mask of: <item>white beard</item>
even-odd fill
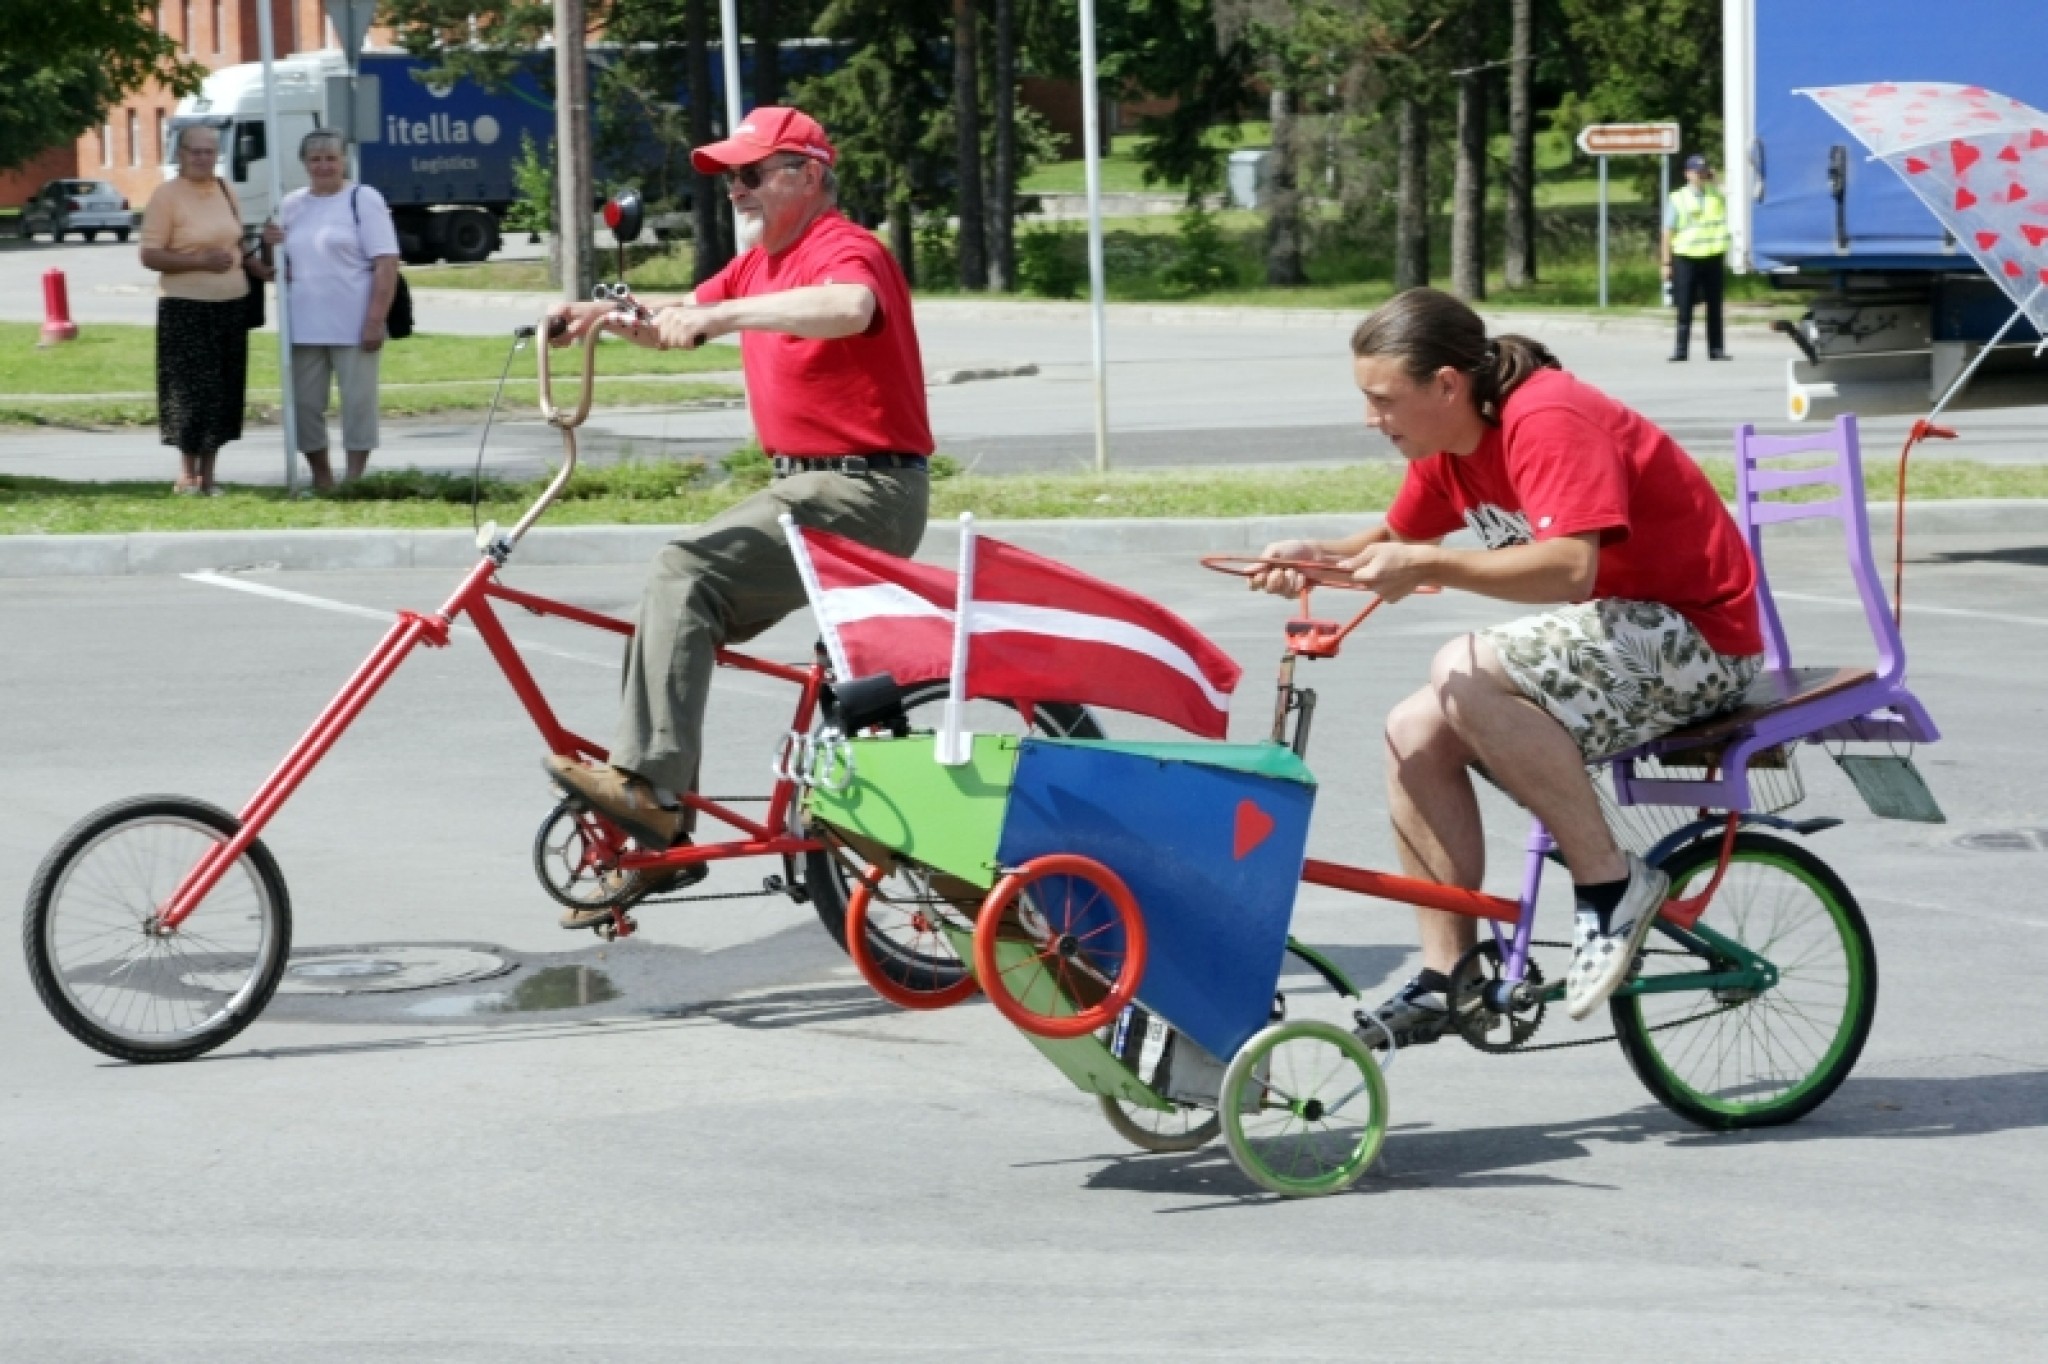
[[[764,229],[763,215],[757,211],[753,212],[740,211],[736,213],[735,230],[737,247],[740,252],[748,251],[758,245],[762,237]]]

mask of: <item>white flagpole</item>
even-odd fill
[[[788,513],[778,517],[814,613],[837,680],[843,682],[852,680],[850,667],[837,631],[824,608],[823,592],[800,527]]]
[[[965,765],[971,758],[972,734],[961,731],[961,725],[967,681],[966,671],[971,630],[971,613],[975,548],[974,518],[970,512],[960,514],[960,555],[957,579],[956,623],[950,667],[949,693],[943,708],[942,723],[935,749],[936,762],[949,766]]]

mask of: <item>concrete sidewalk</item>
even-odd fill
[[[311,529],[286,531],[160,532],[102,535],[0,537],[0,579],[163,575],[215,570],[351,571],[441,567],[459,571],[477,561],[475,536],[463,529]],[[1087,519],[979,522],[980,531],[1058,558],[1124,553],[1209,554],[1252,553],[1283,538],[1333,538],[1379,520],[1377,512],[1219,519]],[[537,526],[521,544],[513,562],[525,566],[643,565],[684,527],[679,526]],[[1908,534],[2022,533],[2048,540],[2048,501],[2015,499],[1918,503],[1908,507]],[[934,518],[920,548],[924,558],[944,559],[957,552],[958,525]],[[1894,533],[1892,509],[1872,506],[1869,511],[1873,544],[1881,550]],[[1836,522],[1812,520],[1775,528],[1773,534],[1806,537],[1834,536]]]

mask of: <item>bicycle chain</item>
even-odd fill
[[[1472,1048],[1485,1054],[1506,1056],[1601,1045],[1618,1040],[1619,1033],[1609,1033],[1602,1036],[1498,1050],[1476,1047]],[[1646,1034],[1664,1031],[1707,1019],[1741,1006],[1737,1003],[1728,1003],[1709,1011],[1644,1028]],[[1640,949],[1643,955],[1693,956],[1697,954],[1681,949],[1646,948]],[[1555,941],[1532,941],[1531,947],[1567,948],[1571,944]]]

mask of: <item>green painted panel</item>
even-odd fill
[[[1222,768],[1291,781],[1312,786],[1316,784],[1314,776],[1300,757],[1285,745],[1268,742],[1245,744],[1186,742],[1129,742],[1094,740],[1035,740],[1031,742],[1096,749],[1156,759],[1163,762],[1182,762]]]
[[[1175,1107],[1144,1084],[1135,1073],[1117,1059],[1098,1035],[1091,1034],[1075,1039],[1050,1039],[1018,1031],[1080,1090],[1124,1100],[1133,1104],[1162,1112],[1175,1112]],[[1023,1002],[1038,1011],[1045,1011],[1057,995],[1049,973],[1040,972],[1018,992]],[[973,960],[972,935],[951,925],[941,923],[956,953],[967,963]],[[1027,943],[999,943],[998,965],[1007,966],[1029,959],[1031,952]]]
[[[1012,735],[975,735],[970,762],[956,767],[940,765],[933,757],[933,735],[915,735],[905,738],[856,738],[848,742],[856,775],[842,792],[815,787],[808,791],[805,806],[812,817],[849,832],[865,836],[894,851],[985,889],[994,883],[995,856],[1020,741]]]

